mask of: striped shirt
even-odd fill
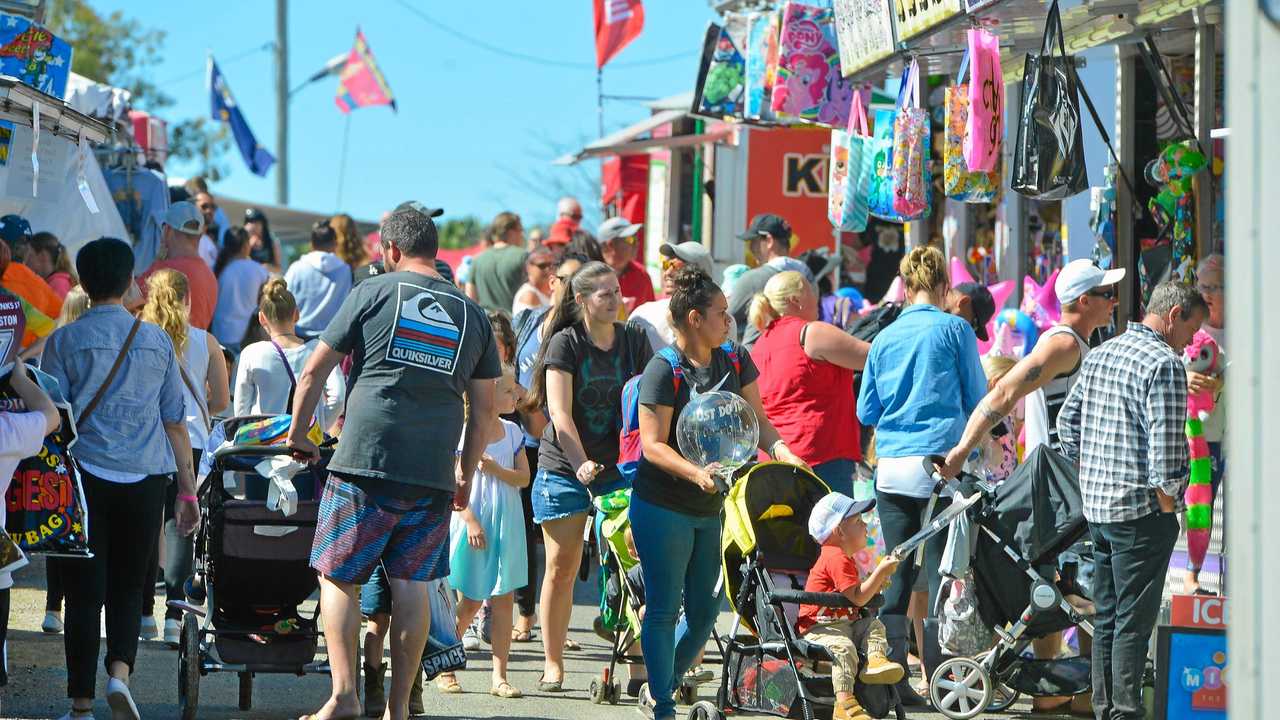
[[[1156,489],[1174,498],[1177,509],[1181,512],[1190,458],[1184,432],[1187,396],[1186,374],[1180,359],[1159,333],[1144,325],[1132,322],[1126,332],[1090,352],[1058,418],[1058,429],[1063,453],[1078,460],[1085,518],[1091,523],[1114,523],[1135,520],[1159,511]]]

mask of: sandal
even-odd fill
[[[490,689],[490,694],[493,696],[506,699],[522,698],[522,692],[507,682],[503,681]]]
[[[513,642],[526,643],[533,641],[535,637],[533,630],[521,630],[513,629],[512,632],[511,638]]]
[[[438,691],[443,694],[461,694],[463,690],[455,675],[445,673],[439,676],[436,680],[436,686]]]
[[[580,644],[573,640],[568,638],[566,638],[564,645],[564,649],[572,651],[579,651],[582,649]]]
[[[545,676],[540,678],[537,684],[537,687],[540,692],[549,693],[559,693],[564,692],[563,684],[563,680],[551,681],[546,681]]]

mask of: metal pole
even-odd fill
[[[1137,250],[1134,204],[1137,200],[1131,196],[1125,183],[1119,181],[1116,186],[1116,239],[1115,266],[1127,269],[1127,278],[1120,285],[1117,333],[1124,332],[1129,321],[1136,318],[1136,313],[1141,303],[1141,288],[1138,269],[1139,256]],[[1132,52],[1117,46],[1115,152],[1130,177],[1138,177],[1134,174],[1135,114],[1135,90],[1138,61]]]
[[[277,116],[276,139],[277,152],[276,175],[276,203],[285,207],[288,203],[288,98],[289,94],[288,75],[287,10],[287,0],[276,0],[276,79],[276,108]]]
[[[602,68],[598,68],[597,73],[597,107],[598,129],[598,137],[603,138],[605,133],[604,112],[604,99],[602,77]]]
[[[335,207],[335,212],[342,212],[343,208],[342,202],[345,179],[345,175],[347,164],[347,156],[349,132],[351,124],[352,112],[347,112],[344,124],[344,129],[340,154],[340,165],[337,186],[337,195]]]
[[[1213,142],[1209,134],[1215,121],[1217,45],[1217,26],[1209,23],[1203,10],[1196,10],[1197,23],[1195,39],[1195,133],[1200,145],[1209,155],[1209,166],[1207,171],[1199,173],[1194,179],[1195,187],[1195,228],[1196,260],[1200,259],[1218,250],[1213,238],[1214,203],[1216,194],[1213,179],[1212,162]]]

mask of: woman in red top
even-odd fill
[[[860,432],[853,389],[853,374],[863,368],[870,345],[819,319],[820,303],[813,286],[798,272],[788,271],[775,274],[752,302],[748,320],[762,332],[750,355],[760,371],[759,382],[763,406],[769,418],[792,451],[807,462],[832,490],[853,497],[853,476],[856,462],[861,459]]]

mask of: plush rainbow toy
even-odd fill
[[[1190,481],[1184,497],[1186,505],[1186,521],[1188,532],[1188,554],[1192,565],[1200,568],[1207,553],[1213,520],[1212,511],[1211,460],[1207,442],[1204,436],[1203,423],[1214,410],[1214,394],[1208,390],[1188,396],[1188,415],[1185,432],[1188,439],[1190,455]],[[1219,371],[1219,347],[1209,334],[1200,329],[1187,347],[1184,362],[1188,370],[1207,375],[1216,375]]]

